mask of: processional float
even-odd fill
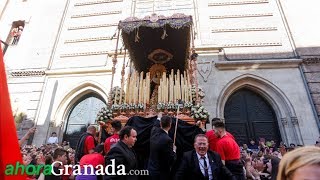
[[[197,71],[197,56],[194,45],[194,32],[193,28],[192,17],[181,14],[175,14],[169,17],[153,14],[142,19],[131,17],[119,22],[118,27],[116,48],[112,60],[113,64],[112,71],[112,77],[108,105],[99,112],[97,116],[98,121],[120,120],[124,125],[130,117],[135,116],[149,117],[154,116],[161,112],[165,115],[174,116],[191,124],[195,123],[196,120],[208,120],[208,112],[201,104],[201,100],[204,95],[202,90],[198,88]],[[120,53],[124,56],[121,73],[121,86],[112,87],[116,70],[117,58]],[[125,50],[120,52],[118,48],[120,34],[122,38]],[[130,64],[130,69],[129,73],[125,74],[126,64]]]

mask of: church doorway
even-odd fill
[[[231,95],[227,101],[225,105],[224,112],[226,127],[227,131],[231,132],[235,137],[239,145],[245,144],[249,143],[250,139],[255,139],[257,143],[260,138],[265,138],[266,141],[274,140],[278,145],[281,140],[279,128],[275,114],[274,110],[268,102],[262,97],[258,94],[246,88],[242,88]]]
[[[75,147],[80,136],[83,132],[85,132],[87,127],[91,124],[95,124],[96,117],[101,108],[106,106],[106,104],[102,97],[94,93],[90,93],[86,95],[85,95],[77,101],[71,109],[68,116],[66,127],[64,133],[63,139],[70,142],[70,147]]]

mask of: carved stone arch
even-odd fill
[[[103,88],[104,87],[100,84],[96,82],[92,81],[85,81],[78,84],[71,90],[65,93],[64,97],[59,104],[59,105],[54,115],[54,120],[56,125],[61,127],[60,130],[64,129],[65,123],[68,117],[70,111],[74,104],[80,99],[87,94],[93,93],[98,95],[102,98],[104,102],[108,102],[107,90]],[[60,136],[62,136],[62,133],[59,133]]]
[[[291,132],[292,127],[291,120],[296,117],[296,114],[292,104],[284,92],[275,85],[269,81],[261,77],[255,75],[249,74],[245,74],[231,80],[222,90],[218,98],[217,105],[217,116],[224,119],[224,111],[225,105],[230,96],[239,89],[246,88],[262,96],[271,106],[275,112],[279,127],[281,136],[285,143],[293,142],[293,140],[287,138],[291,137],[295,137],[295,141],[299,141],[298,133],[294,132]]]

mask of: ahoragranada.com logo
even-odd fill
[[[76,176],[79,175],[134,175],[149,175],[149,171],[147,170],[131,170],[127,173],[126,174],[125,167],[123,164],[121,164],[117,166],[115,165],[115,161],[116,160],[112,159],[110,164],[104,167],[103,165],[96,165],[98,166],[94,167],[91,165],[83,165],[83,168],[79,165],[63,165],[63,163],[59,161],[55,161],[50,165],[28,165],[26,166],[18,162],[14,165],[7,165],[5,171],[5,175],[9,176],[12,175],[24,175],[22,174],[31,175],[40,175],[40,173],[42,173],[46,176],[51,175],[59,176],[64,175],[70,175],[70,174],[68,170],[71,166],[72,170],[72,174]],[[59,168],[57,173],[57,171],[54,171],[53,167],[58,165],[59,166],[63,166],[63,168]]]

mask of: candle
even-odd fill
[[[181,98],[183,102],[185,99],[184,86],[184,78],[182,73],[181,75],[181,89],[182,97]]]
[[[146,102],[148,105],[149,102],[150,92],[149,88],[150,90],[150,83],[149,74],[151,73],[147,72],[146,75],[146,79],[145,84],[146,82],[145,86],[146,90],[145,98],[146,96]]]
[[[135,103],[136,101],[136,96],[137,98],[136,91],[136,75],[134,72],[133,83],[133,102],[131,103]]]
[[[114,100],[114,104],[117,104],[117,100],[116,102],[118,92],[117,89],[117,85],[115,88],[115,95]]]
[[[135,96],[136,98],[134,103],[137,104],[138,103],[139,93],[139,73],[137,73],[136,76],[136,92]]]
[[[143,82],[143,86],[144,92],[143,90],[144,94],[143,92],[144,106],[144,111],[146,109],[147,95],[147,83],[146,85],[147,80],[146,78]]]
[[[169,101],[169,78],[166,78],[166,85],[165,89],[166,103],[170,102]]]
[[[142,96],[144,105],[145,103],[146,105],[146,79],[144,79],[142,85],[143,91]]]
[[[161,88],[162,80],[160,78],[160,85],[156,88],[158,88],[158,103],[162,102],[161,101],[161,97],[162,95]]]

